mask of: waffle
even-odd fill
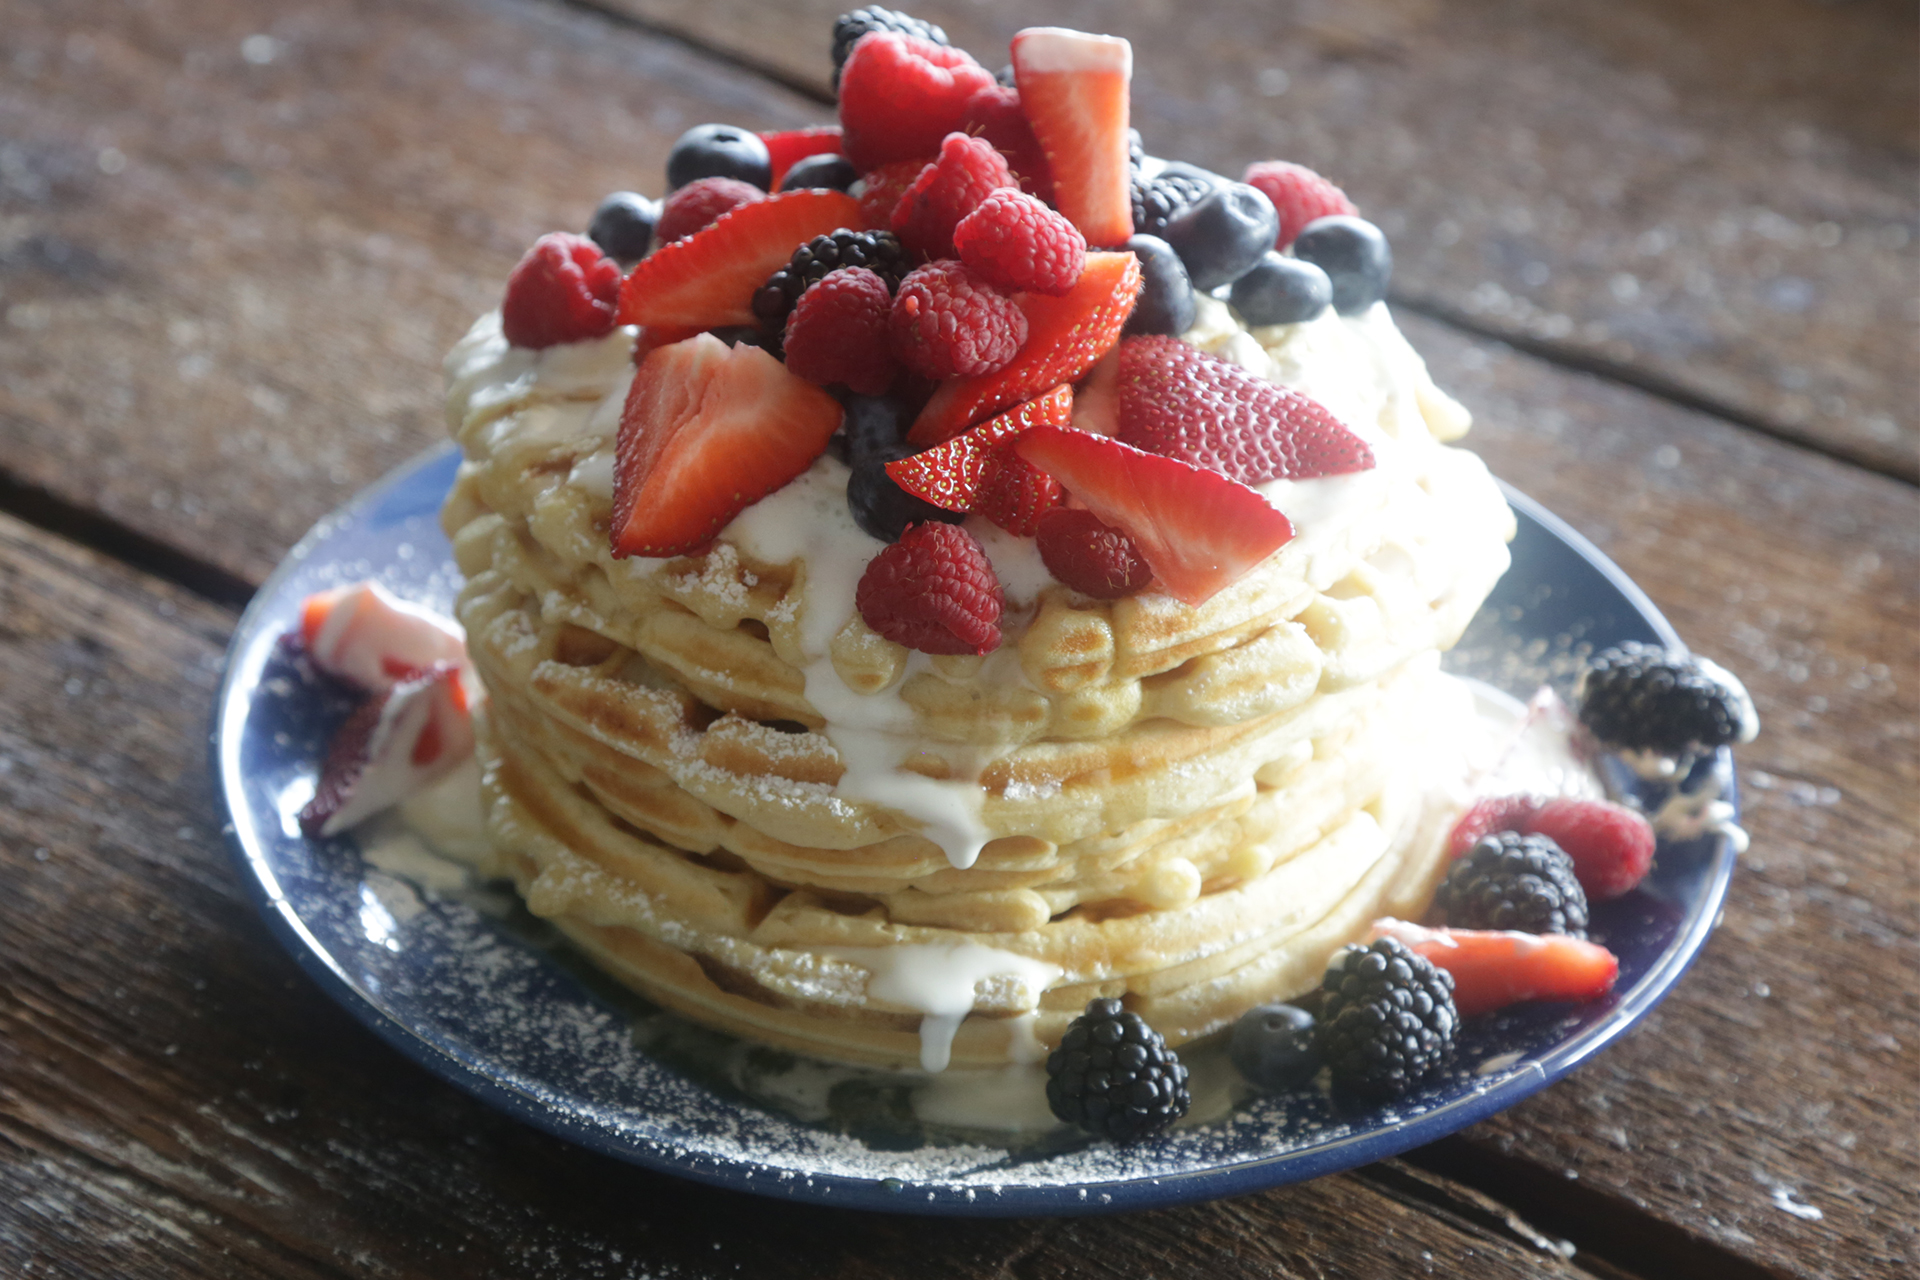
[[[449,356],[449,422],[466,456],[443,516],[467,582],[457,604],[473,661],[490,692],[480,745],[494,873],[512,878],[529,904],[613,974],[664,1005],[739,1034],[826,1058],[893,1065],[928,1061],[921,1032],[932,1007],[897,997],[886,976],[904,955],[995,956],[948,1025],[954,1063],[981,1067],[1032,1056],[1095,996],[1122,996],[1176,1045],[1222,1028],[1253,1004],[1312,987],[1330,954],[1381,914],[1416,914],[1432,891],[1464,771],[1458,727],[1471,717],[1464,690],[1437,667],[1504,567],[1513,518],[1477,458],[1442,444],[1466,428],[1465,414],[1434,387],[1383,311],[1251,334],[1206,298],[1194,343],[1309,392],[1367,436],[1382,464],[1370,473],[1265,487],[1300,532],[1264,564],[1196,609],[1151,591],[1109,603],[1082,598],[1045,575],[1030,544],[972,520],[1009,593],[1002,648],[987,657],[927,657],[880,638],[852,610],[852,582],[880,545],[852,525],[844,502],[846,468],[831,457],[738,518],[702,556],[614,560],[608,549],[613,434],[630,375],[630,333],[536,353],[507,349],[488,318]]]

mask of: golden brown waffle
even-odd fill
[[[1004,1063],[1035,1035],[1049,1044],[1092,996],[1122,995],[1176,1044],[1223,1027],[1252,1004],[1311,987],[1330,953],[1381,914],[1417,912],[1430,892],[1455,800],[1464,694],[1436,666],[1503,568],[1512,519],[1477,459],[1436,443],[1462,426],[1409,352],[1370,424],[1395,458],[1262,566],[1196,610],[1156,594],[1094,602],[1054,584],[1011,603],[1002,650],[984,659],[913,656],[852,617],[825,629],[807,606],[831,596],[821,566],[727,534],[704,556],[615,562],[607,549],[611,425],[626,384],[617,340],[551,358],[505,353],[479,329],[451,358],[450,421],[468,457],[443,515],[468,581],[457,608],[491,699],[480,749],[497,864],[529,901],[624,982],[699,1020],[825,1057],[897,1064],[918,1059],[920,1010],[869,995],[871,967],[847,950],[977,943],[1052,966],[1060,974],[1043,993],[1009,976],[982,982],[953,1046],[958,1064]],[[985,846],[960,870],[914,811],[851,787],[834,722],[807,694],[830,679],[839,696],[898,700],[905,710],[901,769],[966,791]],[[845,484],[826,458],[797,486]]]

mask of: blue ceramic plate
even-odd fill
[[[1370,1163],[1459,1130],[1540,1090],[1633,1027],[1678,981],[1713,928],[1735,857],[1721,836],[1661,846],[1654,873],[1639,891],[1595,909],[1593,934],[1622,960],[1616,993],[1591,1005],[1525,1005],[1477,1022],[1464,1034],[1453,1073],[1396,1106],[1343,1112],[1322,1094],[1256,1095],[1236,1083],[1217,1050],[1193,1054],[1197,1091],[1210,1096],[1214,1116],[1127,1149],[1058,1131],[1011,1136],[928,1125],[913,1118],[907,1078],[835,1073],[686,1026],[598,977],[497,890],[434,890],[369,865],[352,840],[306,841],[293,817],[307,796],[327,737],[346,707],[279,646],[306,594],[326,586],[373,576],[406,597],[446,610],[459,582],[436,517],[458,459],[445,449],[408,464],[313,529],[260,591],[234,635],[216,714],[213,762],[248,888],[283,944],[324,988],[376,1032],[428,1069],[522,1120],[599,1151],[698,1181],[762,1194],[875,1209],[944,1214],[1019,1215],[1133,1210],[1243,1193]],[[1513,566],[1451,659],[1453,667],[1524,698],[1544,679],[1568,687],[1583,652],[1626,640],[1677,640],[1648,599],[1590,544],[1528,498],[1508,493],[1520,516]],[[1726,752],[1702,766],[1731,773]]]

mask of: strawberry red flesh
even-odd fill
[[[746,343],[730,348],[708,333],[652,352],[638,368],[623,411],[616,447],[615,486],[610,542],[614,556],[678,556],[704,547],[738,512],[797,477],[822,453],[841,419],[841,407],[829,394],[794,375],[765,351]]]
[[[907,439],[923,447],[941,443],[995,413],[1032,398],[1061,383],[1077,381],[1113,347],[1138,295],[1141,279],[1138,259],[1131,253],[1089,252],[1079,282],[1065,296],[1021,295],[1018,303],[1028,322],[1028,338],[1009,364],[996,372],[944,382],[919,415]]]
[[[858,224],[859,204],[849,195],[824,189],[781,193],[734,209],[698,232],[661,248],[639,263],[621,287],[618,322],[666,329],[699,330],[728,325],[753,325],[752,295],[774,272],[787,264],[795,248],[816,236]]]
[[[1618,959],[1604,946],[1562,935],[1540,935],[1510,931],[1436,929],[1393,919],[1383,919],[1373,922],[1373,938],[1392,936],[1454,976],[1456,1005],[1462,1018],[1490,1012],[1524,1001],[1590,1001],[1609,993],[1618,977]]]
[[[1292,523],[1256,491],[1214,472],[1138,450],[1118,441],[1069,428],[1038,427],[1020,436],[1014,444],[1016,454],[1061,482],[1074,497],[1103,521],[1129,535],[1168,593],[1190,605],[1199,605],[1238,580],[1293,537]]]
[[[1020,105],[1047,160],[1056,207],[1084,234],[1089,244],[1104,247],[1120,246],[1132,233],[1128,141],[1131,47],[1125,39],[1045,27],[1022,30],[1012,40],[1012,56]]]

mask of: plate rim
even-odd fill
[[[408,1060],[517,1120],[602,1155],[711,1186],[785,1200],[920,1216],[1067,1216],[1170,1207],[1303,1181],[1385,1159],[1468,1127],[1543,1090],[1626,1034],[1666,998],[1697,959],[1718,920],[1738,856],[1726,834],[1716,837],[1701,888],[1673,942],[1603,1018],[1496,1083],[1385,1126],[1304,1147],[1206,1168],[1093,1182],[1020,1185],[975,1197],[938,1193],[938,1184],[913,1183],[912,1190],[934,1188],[926,1200],[909,1199],[891,1182],[831,1173],[797,1176],[778,1166],[621,1137],[483,1071],[369,998],[298,914],[263,851],[249,848],[237,820],[244,800],[238,748],[250,702],[241,699],[242,656],[252,646],[283,585],[332,533],[458,452],[449,441],[415,454],[314,524],[263,581],[239,619],[226,647],[208,735],[210,772],[225,820],[221,831],[249,897],[282,947],[323,991]],[[1508,503],[1599,573],[1666,644],[1685,647],[1675,629],[1644,591],[1592,542],[1542,504],[1502,480],[1497,482]],[[1739,815],[1739,794],[1735,769],[1725,797]]]

